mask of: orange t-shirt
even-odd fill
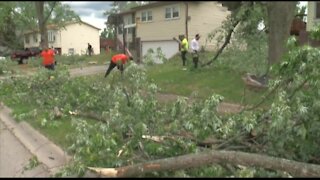
[[[51,50],[49,50],[45,51],[45,50],[41,52],[41,55],[43,59],[43,62],[42,63],[44,66],[54,64],[54,52]]]
[[[111,60],[112,60],[112,62],[117,64],[117,61],[121,60],[123,65],[124,64],[127,62],[128,58],[129,57],[124,54],[116,54],[118,55],[114,55]]]

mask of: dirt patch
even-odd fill
[[[236,104],[234,104],[222,102],[222,103],[219,104],[217,108],[217,111],[221,113],[239,113],[244,107],[240,105]]]
[[[236,104],[223,102],[219,104],[217,108],[217,111],[222,114],[237,113],[238,113],[245,107],[238,104]],[[188,103],[191,103],[195,101],[194,99],[182,96],[172,94],[168,94],[158,93],[157,96],[157,100],[161,103],[167,103],[175,101],[179,98],[178,97],[186,98]]]

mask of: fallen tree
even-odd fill
[[[167,158],[128,166],[116,168],[103,168],[89,167],[87,168],[95,172],[101,176],[110,177],[131,177],[140,176],[146,173],[160,171],[172,171],[181,169],[194,168],[215,163],[222,164],[228,163],[230,164],[248,166],[257,167],[261,167],[267,169],[284,171],[296,177],[320,177],[320,165],[311,164],[294,161],[285,159],[250,153],[239,152],[235,151],[209,151],[207,152],[203,152],[196,154],[189,154],[176,157]]]
[[[238,20],[234,22],[231,29],[229,29],[227,35],[223,44],[219,49],[216,54],[210,61],[203,64],[202,67],[207,66],[213,63],[219,56],[230,42],[232,35],[234,31],[234,30],[240,22],[240,20]]]
[[[231,38],[237,27],[239,23],[246,21],[247,19],[246,13],[247,15],[252,8],[253,8],[254,4],[253,2],[246,3],[240,2],[241,3],[238,2],[234,3],[236,4],[232,3],[226,6],[232,6],[230,5],[234,4],[234,7],[232,7],[231,15],[229,20],[227,22],[228,25],[224,28],[227,28],[224,30],[226,35],[225,34],[225,39],[223,44],[222,45],[216,53],[214,57],[209,61],[201,65],[203,67],[207,66],[211,64],[216,60],[217,60],[219,56],[227,46],[229,43],[230,45]],[[240,13],[242,13],[240,10],[241,6],[248,6],[243,14]]]

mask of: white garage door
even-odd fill
[[[144,42],[140,43],[142,44],[142,56],[145,56],[150,48],[153,49],[153,52],[156,52],[158,47],[160,47],[162,52],[165,56],[168,59],[175,55],[178,51],[179,53],[179,45],[176,41],[172,41],[168,40],[169,41],[160,41]],[[161,63],[163,62],[159,61],[155,58],[155,63]]]

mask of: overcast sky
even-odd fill
[[[71,8],[76,13],[80,16],[81,20],[92,25],[101,29],[100,32],[107,26],[103,23],[107,21],[107,17],[103,15],[104,12],[110,9],[111,9],[111,1],[62,1],[63,4],[68,4]]]

